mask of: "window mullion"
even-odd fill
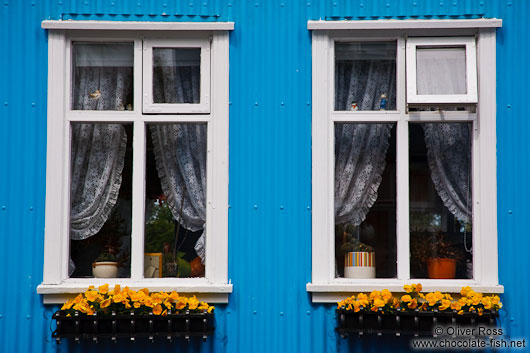
[[[396,193],[397,201],[397,279],[410,279],[410,256],[409,235],[410,237],[409,226],[409,135],[408,122],[402,119],[397,123],[397,147],[396,159],[397,169],[396,167],[397,187]]]
[[[146,153],[145,132],[146,126],[143,121],[135,121],[133,128],[133,167],[132,216],[131,245],[131,280],[140,280],[143,278],[144,244],[144,228],[145,206],[145,163]]]

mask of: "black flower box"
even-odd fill
[[[362,335],[365,334],[373,334],[380,335],[389,334],[398,336],[402,335],[425,336],[437,337],[434,327],[476,327],[480,326],[487,327],[494,327],[499,316],[497,311],[484,313],[480,316],[476,313],[466,312],[459,316],[456,311],[449,312],[429,311],[398,311],[394,313],[370,312],[355,312],[351,310],[337,309],[337,326],[336,330],[344,339],[352,334]]]
[[[158,339],[165,339],[170,341],[174,338],[180,337],[189,341],[191,337],[200,337],[204,340],[214,332],[214,314],[204,313],[190,313],[168,314],[164,316],[151,314],[147,315],[124,314],[100,315],[95,314],[90,316],[78,313],[69,316],[63,311],[56,311],[52,318],[56,321],[57,327],[52,336],[59,344],[62,339],[74,339],[77,343],[81,340],[91,340],[97,343],[101,338],[113,341],[126,338],[133,341],[137,338],[145,338],[151,341]]]

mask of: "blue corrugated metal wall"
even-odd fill
[[[335,337],[333,305],[313,305],[304,287],[311,277],[311,43],[306,21],[310,19],[454,18],[496,17],[504,19],[503,28],[498,31],[498,113],[497,117],[499,248],[500,281],[505,286],[503,324],[511,337],[522,337],[530,332],[528,300],[521,304],[519,297],[529,293],[530,244],[527,221],[530,214],[530,142],[530,121],[527,116],[530,51],[528,42],[530,2],[522,0],[307,0],[303,1],[167,0],[104,1],[100,0],[2,0],[0,6],[0,204],[0,352],[87,351],[124,351],[284,352],[407,351],[407,340],[393,338],[346,341]],[[168,21],[235,21],[235,29],[230,36],[230,157],[229,276],[235,285],[228,306],[219,306],[216,312],[217,330],[214,338],[205,343],[170,344],[70,345],[64,342],[60,347],[50,340],[51,307],[44,307],[35,289],[42,279],[45,182],[47,49],[46,32],[39,27],[43,19],[69,19]]]

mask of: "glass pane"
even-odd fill
[[[200,64],[201,48],[153,48],[153,95],[154,103],[200,103]]]
[[[396,239],[396,129],[395,124],[335,124],[335,259],[336,277],[357,278],[396,278]]]
[[[133,110],[133,66],[134,62],[133,43],[92,43],[74,42],[72,50],[72,88],[71,109],[76,110]]]
[[[448,123],[410,124],[409,133],[410,144],[409,148],[410,168],[410,245],[411,257],[410,269],[412,278],[450,278],[467,279],[473,277],[472,251],[472,210],[471,139],[472,123]]]
[[[145,249],[144,274],[145,278],[166,277],[204,277],[205,271],[204,265],[206,205],[206,166],[207,124],[149,124],[147,131],[146,186],[145,231]]]
[[[72,132],[71,147],[70,224],[70,277],[95,277],[99,278],[130,277],[131,222],[132,196],[132,124],[103,124],[73,123],[71,127]]]
[[[353,111],[396,110],[396,41],[392,42],[352,42],[335,44],[335,111]]]
[[[466,79],[466,50],[464,46],[457,48],[418,48],[416,53],[417,67],[417,94],[422,95],[451,94],[467,94]]]

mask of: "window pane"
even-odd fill
[[[72,50],[72,88],[71,109],[76,110],[133,110],[133,66],[134,60],[133,43],[90,43],[74,42]]]
[[[410,240],[411,258],[410,269],[412,278],[452,278],[467,279],[473,277],[472,251],[472,210],[471,139],[472,123],[448,123],[410,124],[409,133],[410,145],[409,149],[410,167]]]
[[[396,110],[396,41],[392,42],[352,42],[335,44],[335,110],[339,111],[360,110],[358,111]]]
[[[335,211],[335,259],[336,277],[357,278],[396,278],[396,145],[395,124],[335,124],[335,193],[334,197]]]
[[[118,124],[106,124],[74,123],[70,127],[72,132],[71,149],[70,222],[70,277],[130,277],[131,220],[132,198],[132,125]]]
[[[147,131],[146,184],[145,246],[144,276],[148,278],[155,277],[204,277],[205,271],[204,265],[206,205],[206,168],[207,124],[149,124]]]
[[[457,48],[418,48],[416,53],[417,67],[417,93],[421,95],[452,94],[467,94],[466,79],[466,50],[464,46]]]
[[[153,48],[153,95],[154,103],[200,103],[200,64],[201,48]]]

